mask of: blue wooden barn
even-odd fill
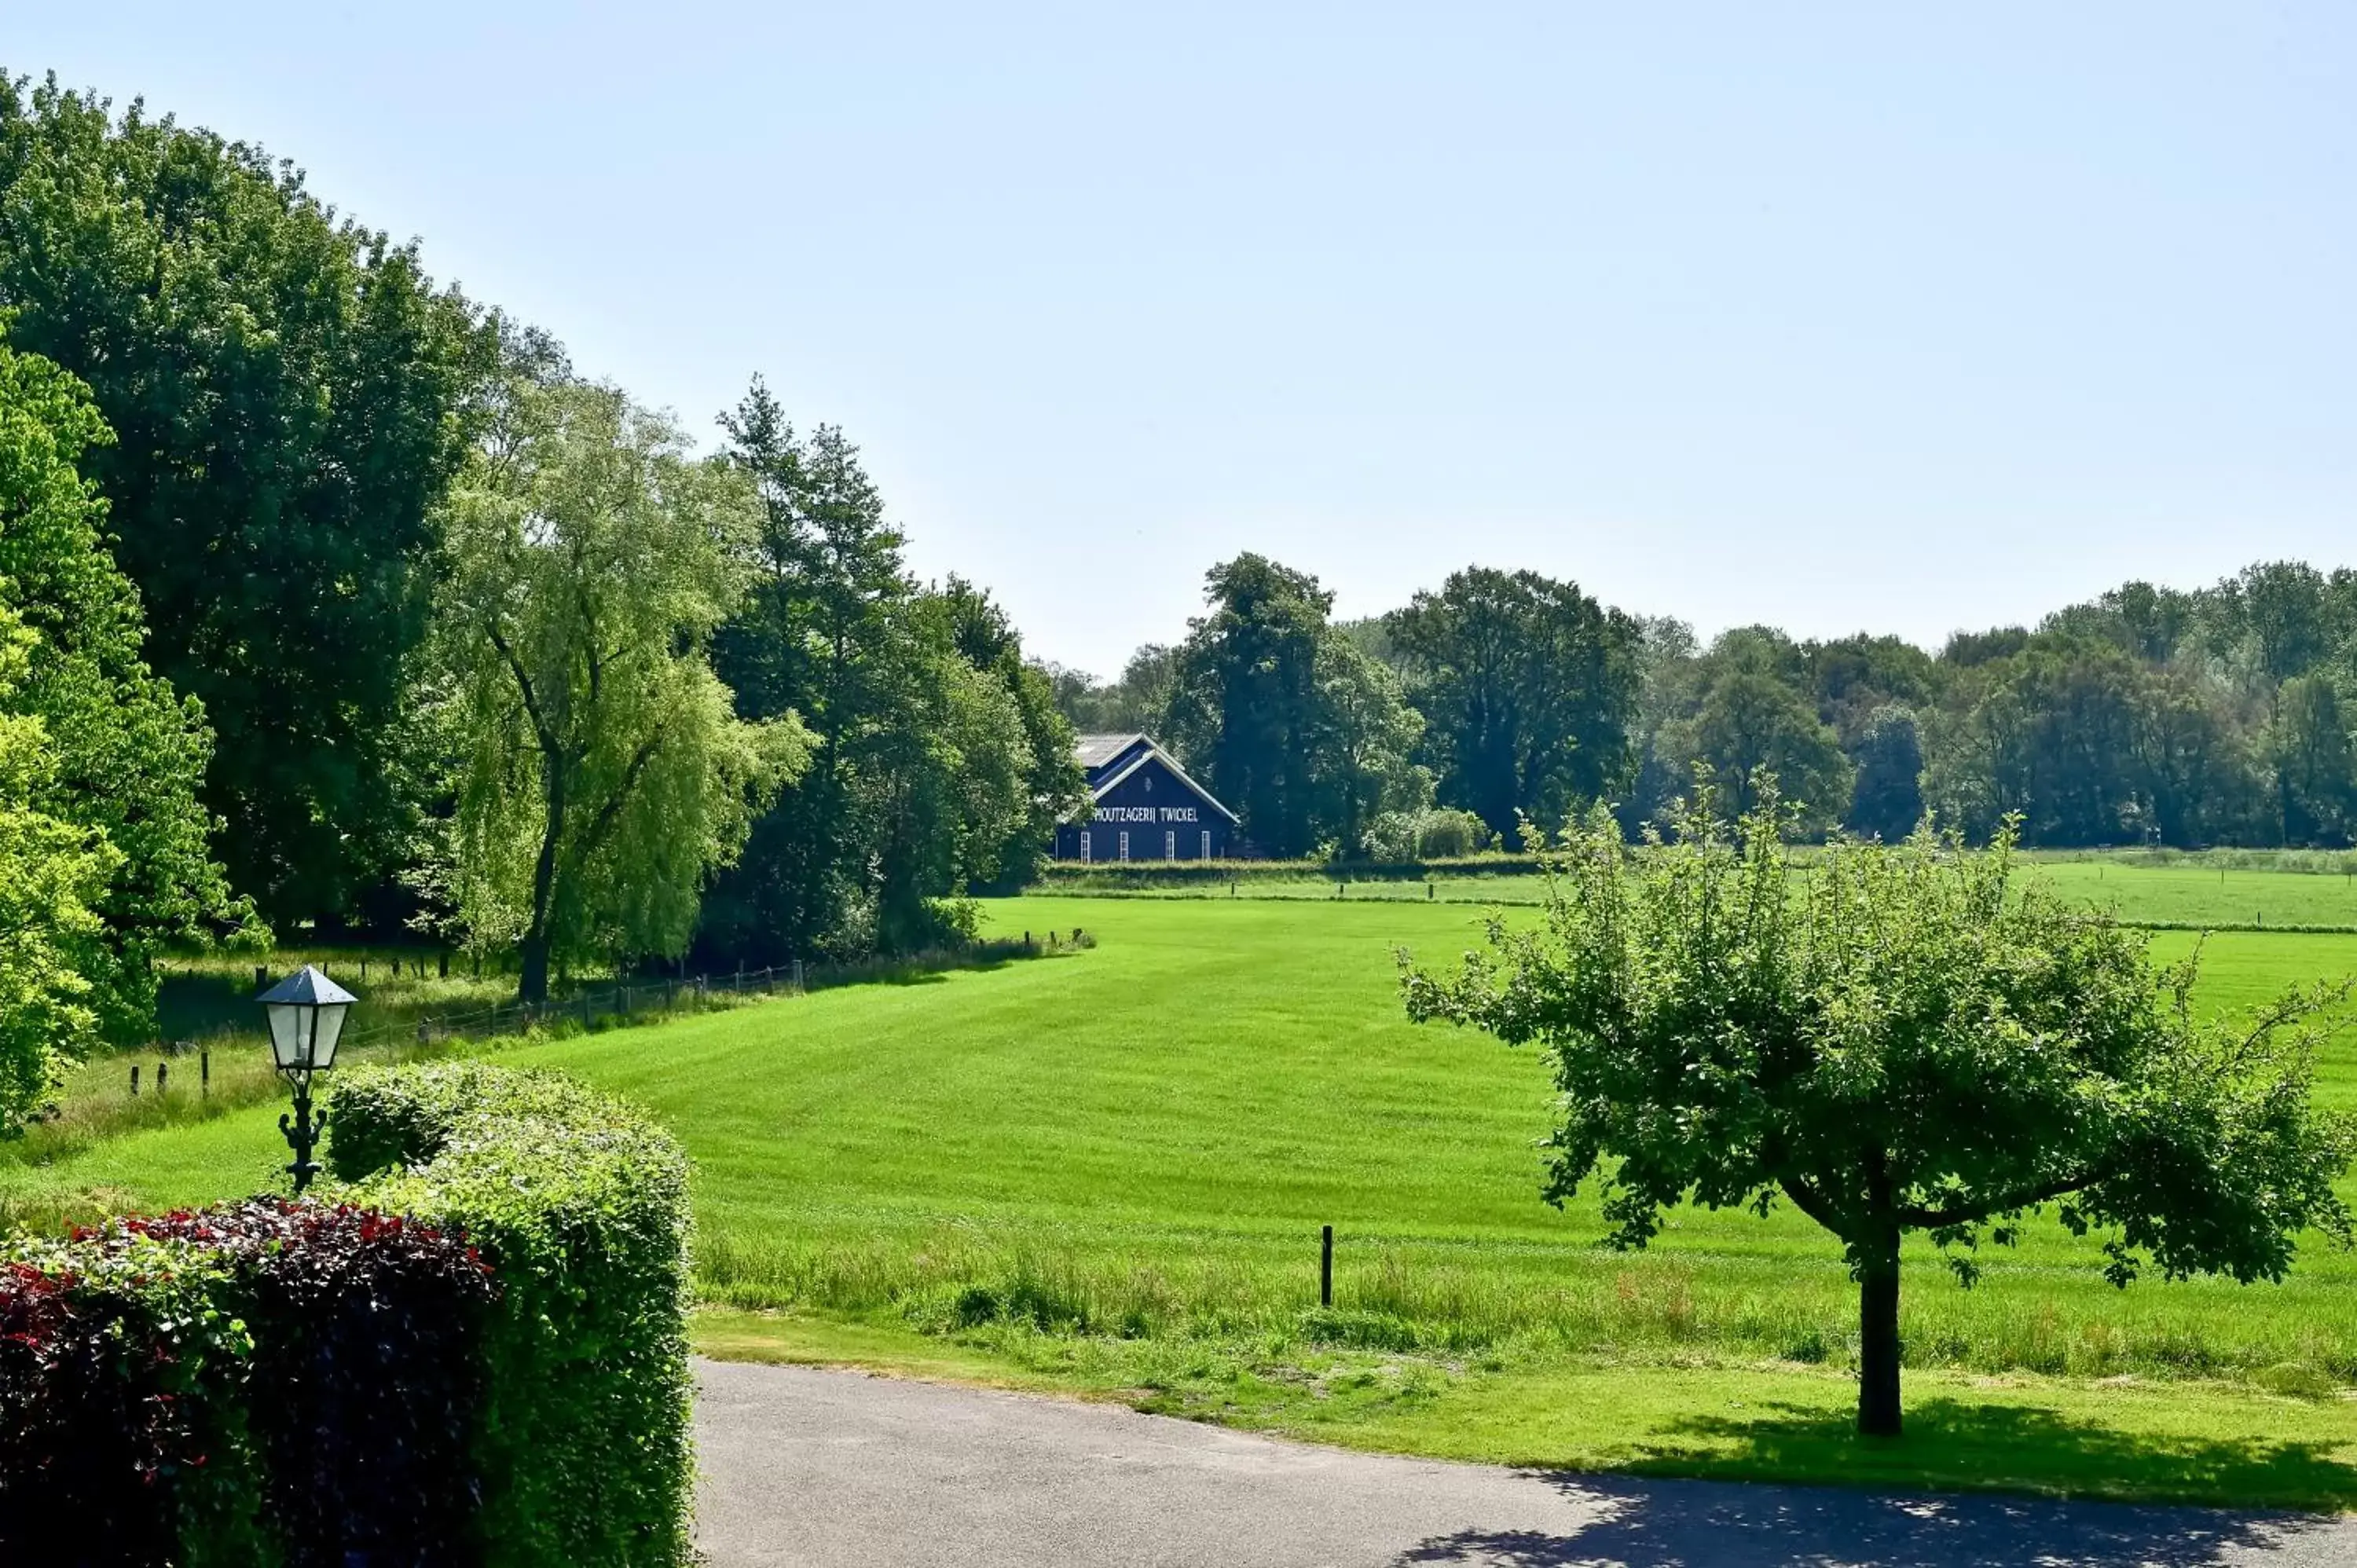
[[[1238,817],[1189,776],[1168,753],[1143,733],[1078,736],[1075,747],[1090,789],[1090,804],[1057,828],[1053,857],[1063,861],[1203,860],[1229,857]]]

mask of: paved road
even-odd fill
[[[712,1568],[1411,1568],[1421,1563],[1533,1568],[2179,1568],[2216,1564],[2309,1568],[2357,1563],[2357,1521],[1987,1498],[1913,1498],[1818,1488],[1555,1475],[1369,1455],[1286,1443],[1108,1407],[818,1370],[705,1363],[698,1421],[705,1482],[698,1534]]]

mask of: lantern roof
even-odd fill
[[[307,963],[301,969],[262,993],[256,1000],[264,1004],[349,1004],[357,1001],[356,996],[339,986],[316,966]]]

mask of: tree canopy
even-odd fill
[[[342,218],[308,193],[301,174],[253,147],[57,87],[0,78],[0,298],[10,344],[48,357],[81,379],[116,439],[88,450],[87,473],[109,502],[113,553],[145,600],[148,660],[176,692],[199,698],[217,736],[203,790],[231,881],[276,920],[341,915],[401,861],[414,818],[406,717],[414,657],[426,629],[437,541],[433,511],[468,452],[467,410],[492,367],[490,331],[464,299],[433,288],[413,251]]]
[[[1164,660],[1143,650],[1125,678],[1167,682],[1168,697],[1157,728],[1197,778],[1240,817],[1242,834],[1259,854],[1295,857],[1321,850],[1346,858],[1365,854],[1364,834],[1379,814],[1419,810],[1430,802],[1430,775],[1413,761],[1424,721],[1407,703],[1400,677],[1329,618],[1332,598],[1316,578],[1248,552],[1211,568],[1205,577],[1208,613],[1190,620],[1189,638]]]
[[[94,908],[122,861],[102,832],[62,822],[37,804],[56,788],[56,754],[39,715],[0,711],[0,1129],[14,1129],[42,1104],[58,1081],[64,1063],[95,1040],[102,1022],[91,974],[107,972],[105,926]],[[11,607],[0,607],[0,704],[20,693],[38,640]]]
[[[103,918],[102,935],[84,945],[80,970],[90,984],[84,999],[110,1037],[136,1038],[154,1026],[157,956],[169,943],[201,943],[245,916],[210,855],[209,818],[197,798],[212,742],[201,709],[149,671],[140,654],[144,625],[138,596],[106,551],[105,504],[79,467],[113,440],[80,382],[46,360],[0,346],[0,601],[16,642],[2,711],[38,720],[39,742],[19,739],[19,751],[39,750],[41,766],[18,771],[22,805],[105,841],[108,880],[90,902]]]
[[[708,958],[773,963],[793,958],[914,950],[958,939],[972,918],[962,900],[972,887],[1026,877],[1047,844],[1054,822],[1082,796],[1069,723],[1056,706],[1052,677],[1027,664],[1014,626],[985,594],[954,578],[940,590],[922,589],[904,568],[901,536],[849,437],[830,424],[799,434],[759,380],[723,423],[728,461],[758,489],[760,521],[744,549],[750,591],[715,640],[715,665],[750,720],[798,714],[813,736],[808,770],[759,818],[742,857],[718,877],[707,899],[699,948]]]
[[[552,962],[681,952],[694,933],[706,875],[735,858],[755,811],[805,763],[808,735],[790,713],[766,724],[741,721],[708,660],[709,639],[736,607],[744,585],[744,550],[759,521],[750,482],[726,462],[694,458],[675,428],[609,387],[519,374],[511,378],[479,456],[451,497],[447,532],[451,567],[439,633],[449,688],[447,715],[460,757],[453,883],[461,914],[476,942],[521,948],[524,1000],[545,998]]]
[[[2124,1286],[2150,1266],[2170,1279],[2212,1272],[2244,1282],[2282,1277],[2304,1230],[2348,1241],[2352,1218],[2333,1187],[2357,1152],[2357,1122],[2312,1102],[2315,1021],[2334,993],[2296,989],[2248,1016],[2217,1021],[2192,1007],[2197,959],[2156,970],[2142,935],[2063,901],[2016,870],[2011,822],[1986,853],[1922,834],[1897,846],[1835,840],[1803,869],[1786,864],[1792,814],[1763,778],[1755,805],[1731,832],[1706,785],[1677,811],[1669,838],[1633,850],[1601,809],[1562,837],[1543,929],[1491,925],[1488,950],[1469,952],[1453,973],[1405,972],[1409,1015],[1463,1024],[1544,1051],[1563,1100],[1543,1192],[1558,1205],[1595,1179],[1613,1245],[1643,1247],[1678,1203],[1766,1212],[1786,1201],[1834,1233],[1861,1288],[1860,1430],[1900,1431],[1899,1284],[1901,1236],[1924,1231],[1969,1284],[1979,1242],[2012,1243],[2028,1216],[2050,1207],[2069,1229],[2103,1237],[2111,1281]]]
[[[1438,592],[1423,592],[1383,621],[1391,655],[1408,675],[1410,699],[1426,719],[1423,756],[1435,770],[1440,798],[1476,812],[1493,832],[1511,841],[1523,819],[1550,829],[1631,782],[1636,765],[1629,731],[1637,693],[1636,628],[1626,617],[1600,606],[1574,585],[1531,573],[1473,568],[1452,575]]]

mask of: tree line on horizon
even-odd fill
[[[1242,835],[1269,855],[1405,860],[1519,843],[1524,822],[1553,832],[1601,800],[1634,838],[1703,779],[1738,814],[1751,808],[1760,778],[1772,775],[1808,833],[1903,839],[1928,816],[1982,843],[2018,812],[2023,843],[2042,847],[2349,847],[2357,835],[2357,570],[2268,561],[2193,591],[2134,581],[2027,626],[1956,633],[1935,653],[1891,635],[1800,640],[1765,624],[1731,629],[1703,644],[1683,621],[1627,614],[1537,572],[1469,567],[1386,615],[1340,622],[1315,576],[1247,553],[1207,575],[1206,607],[1180,643],[1141,647],[1114,681],[1050,666],[1057,703],[1077,729],[1154,732],[1243,819]]]
[[[796,426],[757,377],[705,451],[674,420],[576,371],[550,336],[426,275],[418,252],[341,214],[263,149],[0,70],[0,1131],[39,1104],[73,1052],[153,1031],[160,956],[188,943],[416,934],[515,960],[528,1001],[566,975],[690,956],[711,967],[920,950],[972,934],[972,889],[1025,880],[1082,789],[1069,726],[1002,608],[969,582],[920,583],[855,445],[834,425]]]

